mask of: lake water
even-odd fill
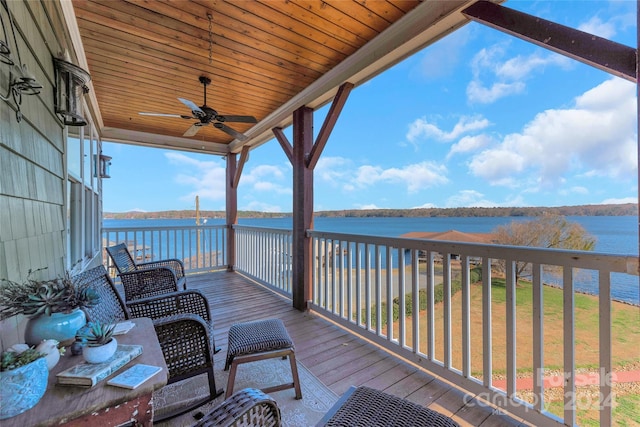
[[[508,224],[512,221],[524,221],[532,219],[527,217],[478,217],[394,218],[369,217],[365,218],[317,217],[314,220],[315,230],[332,232],[390,237],[398,237],[408,232],[419,231],[437,232],[451,230],[467,232],[488,233],[500,225]],[[596,252],[624,255],[638,255],[638,216],[574,216],[566,219],[582,224],[585,230],[596,238]],[[637,276],[615,274],[613,280],[612,295],[613,299],[640,304],[640,286]],[[179,226],[194,225],[194,219],[164,219],[144,220],[134,219],[122,220],[104,219],[104,227],[124,227]],[[292,229],[292,220],[289,216],[282,218],[239,218],[239,224],[253,226],[287,229]],[[213,218],[207,220],[207,225],[223,225],[225,220]],[[597,289],[588,288],[580,289],[585,292],[596,293]]]

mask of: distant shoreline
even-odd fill
[[[533,217],[540,216],[546,213],[553,213],[564,216],[638,216],[638,205],[634,203],[626,204],[586,205],[551,207],[501,207],[485,208],[481,207],[445,208],[388,209],[338,210],[313,212],[315,217],[342,217],[346,218],[371,217]],[[173,219],[196,218],[196,210],[170,210],[166,211],[144,212],[140,211],[120,212],[103,212],[103,219]],[[291,217],[293,213],[285,212],[238,211],[238,217],[243,218],[272,218]],[[226,218],[226,211],[218,211],[200,210],[200,217],[213,218]]]

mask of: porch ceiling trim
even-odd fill
[[[103,139],[105,140],[127,144],[169,149],[178,149],[184,151],[212,154],[223,156],[228,155],[228,147],[224,144],[201,141],[185,138],[179,138],[158,134],[154,134],[121,129],[119,128],[103,127],[101,134]]]

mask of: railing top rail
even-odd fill
[[[139,226],[117,227],[110,227],[106,226],[102,228],[104,232],[123,232],[157,230],[169,230],[198,229],[210,228],[211,229],[225,229],[227,225],[210,224],[208,225],[202,224],[200,225],[192,225],[170,226]]]
[[[638,275],[638,269],[639,259],[637,255],[627,254],[623,255],[561,249],[525,247],[492,244],[474,243],[395,237],[386,237],[307,230],[307,236],[315,238],[348,241],[366,244],[381,245],[396,248],[412,249],[454,254],[465,254],[471,256],[499,259],[509,258],[518,261],[523,261],[551,265],[567,265],[575,268],[592,269],[602,269],[607,271]]]
[[[234,224],[231,228],[238,230],[251,230],[263,232],[276,232],[286,234],[292,234],[292,230],[290,229],[278,228],[272,228],[256,226],[242,225],[238,224]]]

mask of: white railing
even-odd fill
[[[291,296],[292,232],[289,230],[270,228],[234,225],[236,244],[236,258],[235,269],[286,295]]]
[[[313,292],[312,309],[330,317],[355,333],[363,336],[449,380],[488,402],[537,425],[558,424],[575,425],[577,411],[597,409],[600,425],[612,425],[612,367],[611,298],[612,278],[637,281],[638,257],[567,251],[396,238],[387,238],[309,231],[313,246]],[[598,357],[595,370],[599,376],[599,398],[587,402],[581,393],[584,387],[576,383],[576,333],[590,333],[599,335]],[[599,316],[596,331],[578,331],[575,323],[576,289],[594,280],[599,297],[592,316]],[[560,374],[557,386],[562,386],[563,410],[548,411],[544,373],[554,369]],[[544,323],[551,306],[546,306],[550,292],[560,297],[561,324]],[[546,351],[547,332],[553,330],[561,337],[561,343]],[[517,386],[522,377],[531,379],[533,391],[526,391]],[[549,352],[559,349],[561,356],[559,363],[547,362],[545,358],[556,360]],[[549,290],[548,282],[554,282],[563,289]],[[519,352],[531,355],[529,360],[519,360]],[[517,281],[524,273],[529,288]],[[527,303],[519,302],[522,296]]]
[[[145,227],[103,227],[103,247],[109,246],[123,242],[127,244],[130,252],[135,258],[137,263],[172,258],[182,260],[187,273],[210,271],[225,268],[227,263],[226,250],[226,226],[221,225],[213,226],[195,226]],[[115,274],[112,262],[105,250],[103,256],[103,263],[107,266],[110,273]]]

